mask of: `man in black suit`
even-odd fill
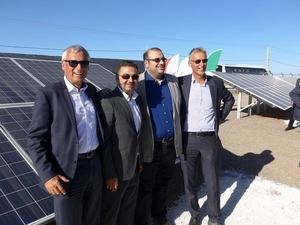
[[[224,121],[231,109],[234,103],[234,99],[231,93],[225,88],[222,80],[216,77],[209,76],[205,73],[207,62],[207,52],[202,48],[193,48],[189,54],[189,64],[192,69],[192,74],[185,76],[179,78],[180,87],[182,92],[182,108],[181,112],[183,133],[183,148],[186,160],[181,160],[185,178],[185,188],[187,200],[191,217],[189,225],[200,225],[201,223],[197,193],[197,182],[195,179],[195,175],[198,155],[200,154],[203,175],[207,188],[207,199],[208,207],[209,225],[217,225],[221,224],[220,217],[220,198],[218,176],[218,158],[220,143],[218,136],[219,125],[221,121]],[[221,108],[221,101],[223,104]]]
[[[117,69],[116,78],[118,86],[112,91],[103,90],[99,93],[102,95],[102,106],[105,116],[106,125],[104,129],[107,134],[108,140],[105,150],[103,164],[104,162],[104,177],[106,185],[104,189],[103,197],[102,224],[107,225],[133,225],[136,202],[138,192],[139,174],[142,170],[142,161],[152,161],[152,150],[150,145],[145,145],[145,140],[149,139],[151,134],[144,129],[146,123],[149,123],[149,118],[145,106],[140,97],[135,90],[137,86],[139,77],[137,65],[130,61],[122,61]],[[111,156],[113,160],[106,160]]]
[[[167,190],[169,182],[172,177],[175,165],[176,158],[182,154],[182,143],[180,117],[179,115],[180,111],[181,97],[177,79],[175,76],[164,73],[166,63],[166,59],[163,54],[161,49],[157,48],[149,48],[143,55],[144,63],[146,71],[140,75],[139,80],[138,91],[146,105],[151,120],[147,125],[145,129],[150,133],[150,138],[144,140],[145,144],[151,148],[153,155],[153,161],[145,161],[143,171],[140,177],[139,191],[136,210],[136,216],[135,225],[165,225],[170,224],[166,217],[167,212],[166,207]]]
[[[297,107],[295,103],[293,101],[292,106],[292,108],[289,121],[288,125],[285,129],[285,131],[287,131],[291,130],[295,128],[293,125],[295,120],[294,118],[295,110],[297,111],[296,107],[297,109]],[[296,81],[296,83],[295,87],[299,87],[300,85],[300,79],[299,77]]]
[[[32,120],[29,130],[28,145],[28,152],[32,160],[42,182],[45,188],[54,198],[55,221],[57,225],[99,225],[100,221],[100,211],[102,191],[102,175],[100,159],[100,152],[103,145],[102,128],[99,115],[100,105],[97,97],[96,88],[92,85],[85,82],[89,67],[90,55],[82,46],[74,45],[65,49],[62,56],[61,66],[64,73],[64,78],[60,81],[39,90],[36,97]]]
[[[300,121],[300,85],[298,84],[289,94],[290,97],[292,102],[293,102],[293,120],[295,120]],[[300,82],[300,79],[296,80],[298,81],[299,80]]]

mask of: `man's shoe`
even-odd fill
[[[189,223],[189,225],[201,225],[202,223],[202,222],[199,215],[195,217],[191,217]]]
[[[287,127],[286,126],[285,131],[287,131],[297,128],[295,127]]]
[[[226,224],[222,223],[217,220],[209,219],[208,221],[208,225],[224,225]]]

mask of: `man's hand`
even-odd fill
[[[138,172],[141,173],[143,170],[143,165],[141,163],[139,166]]]
[[[46,181],[44,185],[49,194],[54,195],[64,195],[66,194],[66,190],[64,189],[63,184],[65,182],[69,182],[69,179],[61,175],[57,175]]]
[[[117,178],[114,178],[106,180],[106,188],[114,192],[115,191],[117,191],[118,187],[118,180]]]

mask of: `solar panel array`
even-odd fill
[[[41,86],[36,82],[10,59],[0,58],[0,104],[9,103],[15,103],[30,102],[34,101],[35,94],[36,90]]]
[[[30,60],[18,59],[17,62],[31,74],[35,77],[45,85],[48,85],[56,81],[59,81],[63,76],[60,62],[56,61],[34,60]],[[89,73],[86,79],[92,83],[100,89],[105,88],[112,88],[116,85],[115,82],[114,76],[112,72],[97,64],[90,64]]]
[[[27,132],[26,130],[29,125],[31,118],[33,107],[21,107],[15,108],[0,109],[0,115],[1,127],[5,129],[0,134],[0,185],[1,189],[0,196],[0,224],[28,224],[53,213],[53,202],[52,197],[45,192],[39,185],[39,180],[36,174],[22,156],[22,150],[17,150],[4,134],[6,130],[22,148],[26,149],[26,140]]]
[[[290,83],[283,80],[277,79],[271,76],[259,76],[251,74],[228,73],[214,72],[214,74],[230,84],[247,93],[250,94],[266,103],[277,107],[283,110],[285,110],[291,107],[291,101],[289,96],[289,92],[293,89],[295,85]]]
[[[32,223],[37,224],[53,219],[54,215],[53,200],[41,187],[39,183],[39,178],[33,169],[29,158],[26,152],[27,144],[26,145],[27,130],[31,120],[35,95],[36,91],[40,88],[62,79],[63,75],[59,61],[46,60],[44,56],[42,60],[36,59],[0,57],[0,224],[15,225]],[[111,71],[96,63],[91,63],[88,75],[87,80],[94,84],[98,89],[115,87],[115,76]]]

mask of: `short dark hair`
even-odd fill
[[[163,54],[162,50],[160,48],[156,47],[151,47],[153,48],[150,48],[143,53],[143,60],[146,61],[144,60],[148,59],[148,55],[149,51],[158,51],[162,53]]]
[[[130,60],[122,60],[118,66],[116,71],[115,73],[117,76],[121,67],[132,67],[136,69],[137,71],[139,70],[137,64]]]

